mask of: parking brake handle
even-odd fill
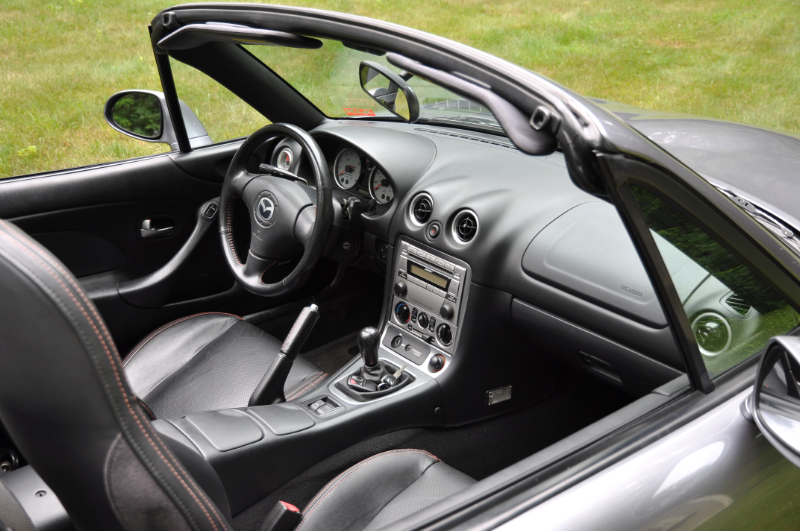
[[[285,402],[284,387],[295,358],[307,340],[319,317],[318,307],[312,304],[302,310],[285,340],[278,355],[250,397],[249,406],[267,405]]]

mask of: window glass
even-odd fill
[[[648,191],[636,186],[630,187],[652,232],[683,305],[709,373],[713,378],[761,351],[772,336],[784,334],[796,328],[800,322],[800,316],[779,293],[749,269],[737,256],[730,252],[681,213]]]
[[[170,61],[177,92],[181,101],[185,103],[197,117],[214,143],[248,136],[263,126],[268,125],[270,121],[230,91],[205,74],[177,60],[171,59]]]
[[[328,117],[359,118],[372,116],[394,119],[394,115],[366,94],[360,85],[359,68],[362,61],[371,61],[382,65],[396,73],[400,73],[399,69],[389,64],[385,56],[378,56],[344,46],[340,41],[324,40],[322,49],[299,49],[273,46],[243,45],[246,49],[286,81]],[[418,98],[420,106],[420,117],[417,123],[427,123],[477,129],[498,134],[504,134],[503,130],[489,109],[424,79],[414,76],[406,81]]]

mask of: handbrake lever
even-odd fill
[[[250,407],[261,405],[267,405],[285,402],[284,387],[295,358],[307,340],[319,317],[318,307],[313,304],[302,310],[285,340],[278,355],[252,394],[248,403]]]

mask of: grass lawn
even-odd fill
[[[308,1],[286,0],[282,3],[319,7],[373,17],[414,27],[472,45],[545,75],[581,93],[650,108],[679,111],[739,121],[800,133],[800,4],[795,0],[662,0],[649,2],[629,0],[494,0],[322,0]],[[160,10],[171,5],[163,0],[42,0],[2,0],[0,14],[0,178],[163,152],[164,147],[129,139],[111,130],[101,116],[106,97],[122,89],[139,88],[161,90],[147,35],[147,23]],[[262,120],[231,99],[213,93],[215,86],[200,83],[190,95],[218,100],[231,107],[200,118],[216,120],[212,128],[233,134]]]

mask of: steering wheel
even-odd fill
[[[291,124],[279,123],[266,126],[253,133],[240,147],[233,158],[222,186],[219,217],[221,241],[226,261],[236,280],[252,293],[268,297],[277,296],[290,292],[303,284],[318,262],[323,252],[333,221],[331,178],[325,157],[314,139],[305,131]],[[267,141],[279,137],[289,137],[300,144],[312,167],[316,188],[315,195],[310,187],[297,183],[304,180],[289,172],[267,164],[260,164],[258,170],[266,174],[251,174],[247,169],[256,150]],[[250,248],[244,260],[238,255],[233,238],[233,206],[237,199],[243,200],[248,209],[250,220]],[[280,281],[268,284],[263,281],[264,274],[299,243],[304,247],[302,258],[292,271]]]

